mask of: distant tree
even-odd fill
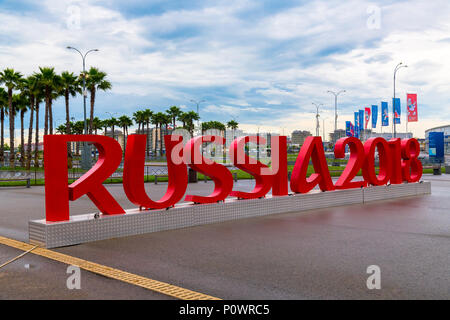
[[[67,131],[67,126],[66,124],[62,124],[60,125],[56,128],[56,132],[60,134],[68,134]]]
[[[195,129],[194,121],[196,121],[200,119],[199,115],[195,112],[194,111],[190,111],[188,112],[184,112],[180,114],[179,119],[183,124],[183,128],[184,128],[190,132],[191,136],[193,135],[194,127]]]
[[[131,118],[125,115],[119,117],[118,122],[119,122],[119,126],[123,129],[124,143],[124,148],[126,147],[126,143],[128,135],[128,128],[133,125],[133,122]],[[124,151],[125,153],[125,150]]]
[[[8,96],[9,115],[10,137],[10,146],[11,150],[10,155],[10,166],[15,169],[15,162],[14,141],[14,137],[15,123],[14,119],[15,115],[12,102],[13,90],[17,88],[20,84],[23,78],[21,73],[17,72],[13,69],[8,68],[0,72],[0,83],[6,84]]]
[[[133,113],[133,119],[136,124],[138,124],[138,128],[137,133],[140,134],[141,132],[141,127],[143,132],[143,130],[145,121],[144,116],[144,112],[141,110],[139,110]]]
[[[38,77],[40,84],[43,88],[45,99],[44,132],[45,135],[49,134],[53,134],[53,123],[52,106],[52,102],[55,96],[55,91],[59,89],[60,80],[59,76],[55,72],[53,67],[39,67],[40,72]]]
[[[26,78],[22,85],[21,90],[24,93],[28,96],[29,101],[28,105],[29,105],[30,114],[29,119],[28,136],[28,140],[26,154],[26,169],[29,170],[31,166],[31,161],[32,155],[31,155],[33,139],[34,114],[36,111],[36,106],[37,98],[40,94],[40,88],[38,82],[38,78],[32,75]]]
[[[21,143],[19,149],[18,147],[20,154],[20,161],[21,167],[25,167],[25,160],[24,137],[24,118],[25,114],[28,110],[28,103],[29,101],[27,96],[26,93],[22,92],[22,93],[15,95],[13,95],[13,105],[14,111],[20,115],[20,125],[21,123],[20,131]]]
[[[0,140],[0,165],[3,165],[4,159],[5,142],[4,141],[4,125],[5,117],[8,113],[8,94],[5,90],[5,89],[0,87],[0,120],[1,124],[0,135],[1,135]]]
[[[166,112],[170,117],[172,121],[173,129],[177,128],[176,127],[176,121],[178,118],[182,113],[181,109],[176,106],[171,106]]]
[[[86,75],[81,75],[86,77],[86,83],[87,87],[90,92],[90,114],[89,133],[92,134],[93,130],[94,108],[96,96],[96,92],[99,90],[106,91],[112,89],[112,84],[106,79],[107,73],[101,71],[97,68],[91,67]]]
[[[98,134],[98,130],[100,130],[105,127],[103,126],[105,125],[104,121],[99,119],[98,117],[94,117],[93,124],[93,130],[95,135],[96,135]]]

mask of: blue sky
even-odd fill
[[[314,102],[324,104],[321,114],[327,133],[334,127],[334,98],[326,90],[347,90],[339,99],[338,128],[344,128],[345,120],[352,120],[352,113],[358,109],[392,99],[393,71],[397,63],[402,61],[410,66],[398,72],[397,93],[404,105],[406,93],[418,93],[420,122],[408,125],[417,137],[423,137],[425,129],[437,125],[450,124],[448,81],[450,70],[450,63],[447,58],[450,52],[450,6],[448,1],[256,1],[88,1],[24,0],[18,1],[0,1],[0,68],[12,67],[28,76],[41,66],[54,66],[58,72],[66,70],[77,72],[81,71],[81,58],[75,53],[64,48],[69,45],[85,50],[96,47],[101,50],[88,56],[87,63],[108,73],[114,89],[97,95],[96,115],[105,118],[111,113],[132,115],[135,110],[148,107],[155,111],[163,111],[173,104],[187,110],[195,109],[190,99],[205,100],[199,111],[203,121],[216,120],[225,122],[234,118],[248,131],[269,130],[287,134],[296,129],[315,131]],[[63,100],[59,98],[54,107],[56,125],[62,124],[64,117]],[[71,101],[72,117],[82,119],[82,101],[78,98]],[[404,131],[404,116],[401,127]]]

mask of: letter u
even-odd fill
[[[130,135],[128,138],[125,155],[123,178],[123,185],[126,195],[130,201],[136,205],[149,209],[163,209],[173,206],[182,199],[186,191],[188,180],[186,164],[182,161],[183,157],[183,148],[182,143],[183,137],[178,135],[168,135],[164,136],[164,140],[165,144],[169,179],[168,188],[164,196],[160,200],[156,201],[151,200],[146,193],[144,185],[145,161],[146,135]]]

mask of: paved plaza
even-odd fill
[[[339,207],[296,213],[281,214],[95,242],[51,250],[175,285],[223,299],[448,299],[450,290],[450,175],[435,176],[424,175],[423,180],[433,182],[431,195],[368,204]],[[85,271],[81,272],[81,290],[67,290],[67,265],[30,253],[0,269],[0,299],[172,299],[168,296]],[[44,187],[20,188],[22,187],[0,188],[0,236],[28,242],[28,220],[44,219]],[[381,290],[367,290],[366,281],[369,276],[366,271],[369,265],[378,265],[381,271]],[[71,215],[97,211],[92,202],[85,196],[71,204]],[[121,184],[106,186],[124,208],[132,208],[123,191]],[[189,184],[188,192],[205,195],[213,190],[213,182]],[[0,264],[22,253],[22,251],[0,244]],[[149,184],[145,185],[150,196],[155,199],[165,192],[167,183]],[[241,190],[251,190],[253,181],[239,181],[234,185]]]

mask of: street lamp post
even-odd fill
[[[198,111],[196,111],[199,116],[199,106],[201,103],[206,101],[207,100],[202,100],[198,101],[191,99],[190,101],[196,104],[196,110]],[[197,126],[200,127],[200,123],[198,122],[201,120],[197,120]]]
[[[87,126],[86,97],[87,99],[86,84],[86,77],[85,60],[88,53],[95,51],[100,51],[97,49],[92,49],[88,51],[84,54],[79,50],[71,46],[67,46],[67,49],[71,49],[78,52],[82,58],[83,68],[83,77],[82,75],[83,83],[83,90],[84,124],[84,134],[88,134]],[[89,146],[87,142],[83,142],[83,149],[81,161],[81,165],[82,169],[86,170],[90,169],[92,164],[91,161],[91,151]]]
[[[406,66],[408,65],[403,65],[403,63],[401,61],[395,68],[394,72],[393,89],[393,107],[392,105],[393,111],[393,130],[394,138],[396,138],[396,127],[395,118],[396,120],[395,113],[395,104],[394,106],[396,95],[396,74],[399,69],[408,67]]]
[[[316,136],[320,136],[320,132],[319,130],[320,126],[319,119],[320,115],[319,114],[319,107],[324,105],[322,104],[312,103],[315,107],[316,105]]]
[[[334,133],[333,137],[334,136],[333,142],[335,143],[337,139],[336,140],[337,133],[336,135],[337,127],[337,121],[338,117],[337,110],[337,97],[342,93],[346,92],[346,90],[342,90],[338,92],[337,93],[329,90],[326,92],[333,94],[335,97],[335,120]]]

